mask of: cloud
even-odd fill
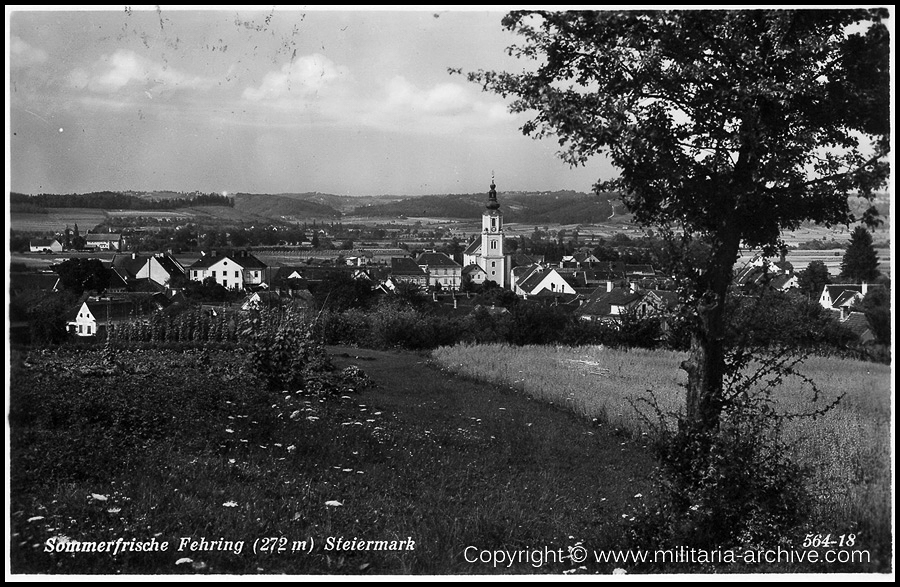
[[[283,65],[278,71],[267,72],[258,88],[249,87],[244,90],[243,97],[251,101],[272,100],[294,97],[302,99],[319,93],[339,80],[347,80],[349,76],[349,71],[346,67],[338,65],[323,55],[317,53],[301,57]]]
[[[441,83],[429,88],[420,89],[402,76],[396,76],[387,82],[385,89],[386,97],[380,104],[373,105],[372,111],[377,115],[370,118],[373,123],[383,127],[393,126],[395,130],[404,129],[426,132],[454,132],[468,128],[476,128],[510,121],[512,117],[503,103],[495,100],[485,100],[473,92],[470,88],[453,83]]]
[[[185,73],[143,57],[130,50],[119,49],[110,56],[104,55],[88,68],[76,68],[69,75],[69,84],[73,87],[99,93],[116,93],[130,85],[145,92],[149,89],[157,92],[167,89],[194,89],[211,87],[212,83],[209,79]]]
[[[48,58],[47,51],[34,47],[19,37],[11,34],[9,47],[10,53],[10,66],[14,68],[40,64],[46,62]]]

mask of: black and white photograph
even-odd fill
[[[895,577],[893,322],[894,6],[774,7],[748,6],[6,6],[6,580],[275,580],[284,576],[367,581],[468,579],[606,581],[747,579],[893,581]]]

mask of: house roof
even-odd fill
[[[85,241],[89,243],[92,242],[118,242],[121,238],[121,234],[109,233],[99,233],[95,234],[87,234],[85,237]]]
[[[225,259],[231,261],[245,269],[264,269],[268,266],[252,255],[248,254],[241,254],[237,255],[229,254],[218,254],[214,255],[207,255],[199,259],[189,267],[192,269],[205,269]]]
[[[865,332],[871,332],[871,328],[864,313],[860,312],[850,312],[848,318],[840,323],[845,327],[851,331],[859,337],[861,337],[867,333]]]
[[[25,291],[33,291],[52,290],[57,284],[59,277],[56,273],[32,272],[28,272],[20,273],[9,273],[10,286],[9,287],[10,293],[15,293]]]
[[[469,255],[473,255],[478,252],[481,246],[481,239],[476,237],[466,248],[462,254]]]
[[[832,307],[837,308],[847,305],[851,305],[855,299],[861,296],[861,292],[857,292],[847,289],[849,290],[844,290],[838,295],[837,299],[833,300]]]
[[[511,267],[523,266],[527,266],[535,264],[535,259],[529,256],[522,253],[518,253],[511,255]]]
[[[455,261],[444,253],[438,252],[427,252],[419,255],[415,262],[419,265],[424,265],[430,267],[460,267],[460,264]]]
[[[90,312],[98,323],[104,323],[108,319],[111,321],[119,321],[126,320],[134,316],[134,304],[128,300],[87,300],[85,302]],[[81,312],[81,306],[77,311]]]
[[[418,276],[425,277],[426,275],[423,269],[417,264],[415,260],[409,257],[405,257],[401,258],[391,258],[391,271],[392,275],[412,276]]]
[[[655,275],[655,271],[652,265],[644,264],[626,264],[625,269],[626,273],[630,274],[639,273],[637,274]]]
[[[825,289],[828,293],[831,300],[835,300],[846,290],[862,293],[862,285],[856,284],[835,284],[833,285],[826,285]]]
[[[579,308],[578,313],[584,315],[590,315],[603,317],[611,315],[611,306],[627,306],[642,297],[641,293],[634,292],[621,288],[615,288],[609,292],[602,287],[597,289],[590,299]]]
[[[486,273],[483,268],[476,264],[469,264],[462,269],[462,274],[467,275],[480,272],[482,273]]]

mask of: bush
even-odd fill
[[[313,392],[322,391],[317,384],[321,372],[330,370],[331,366],[321,341],[315,336],[314,329],[315,324],[305,320],[301,317],[290,313],[280,314],[264,311],[254,316],[248,328],[243,334],[252,336],[249,355],[249,363],[254,373],[264,381],[270,390],[303,390]]]
[[[640,548],[670,548],[676,545],[709,550],[734,548],[771,548],[788,543],[811,510],[812,498],[805,489],[806,471],[787,457],[788,448],[781,438],[780,428],[770,414],[749,402],[724,415],[719,430],[710,434],[698,434],[686,426],[671,434],[662,434],[656,439],[655,450],[661,466],[657,487],[659,492],[657,504],[643,511],[632,531],[632,539]]]

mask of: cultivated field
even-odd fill
[[[787,439],[794,445],[796,459],[810,468],[809,488],[817,499],[813,532],[858,533],[882,564],[890,560],[892,510],[891,505],[892,388],[890,366],[842,359],[813,357],[801,369],[823,392],[818,404],[812,404],[810,388],[797,379],[785,381],[778,391],[778,409],[785,414],[807,413],[844,394],[839,405],[823,417],[792,420],[786,426]],[[685,355],[669,351],[619,350],[599,347],[514,347],[506,345],[461,345],[436,349],[434,358],[452,372],[480,380],[511,385],[536,398],[562,406],[586,418],[597,418],[602,426],[624,431],[638,438],[650,430],[630,402],[649,397],[646,390],[652,390],[662,412],[676,412],[683,408],[685,375],[678,366]]]
[[[88,208],[49,208],[47,214],[19,213],[10,213],[10,229],[16,231],[42,233],[53,233],[62,232],[67,225],[72,229],[76,223],[81,233],[85,233],[105,221],[109,213],[103,210]]]

